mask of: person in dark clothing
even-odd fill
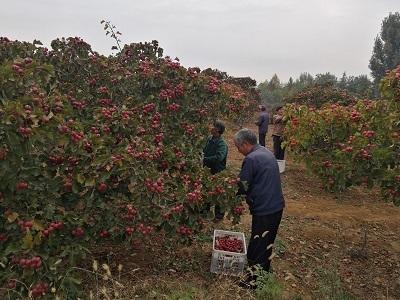
[[[226,168],[226,164],[228,151],[228,147],[222,136],[225,130],[225,126],[223,122],[217,119],[212,125],[210,129],[211,135],[208,139],[206,144],[203,150],[203,166],[208,167],[212,175],[222,171]],[[215,208],[215,220],[218,221],[222,220],[224,216],[224,212],[221,210],[220,206],[216,205]],[[205,209],[208,212],[210,209],[210,204],[208,204]]]
[[[277,107],[274,115],[273,114],[274,133],[272,134],[273,142],[273,148],[276,159],[280,160],[284,160],[284,155],[285,149],[286,148],[282,147],[283,135],[284,128],[285,126],[282,113],[282,106],[278,106],[280,107]]]
[[[269,117],[269,115],[264,105],[261,105],[260,108],[260,113],[258,118],[256,122],[254,123],[258,126],[259,142],[260,145],[265,147],[266,140],[266,136],[268,131]]]
[[[245,156],[239,176],[240,180],[238,194],[246,196],[246,201],[249,206],[250,212],[252,216],[252,222],[251,235],[247,255],[249,267],[259,266],[264,270],[269,271],[272,257],[272,247],[276,237],[285,205],[281,184],[281,180],[277,161],[271,151],[257,144],[257,138],[254,132],[246,128],[239,131],[235,134],[234,141],[237,148],[240,153]],[[255,277],[249,275],[244,283],[255,282]],[[254,288],[254,285],[246,287]]]

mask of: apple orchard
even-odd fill
[[[118,54],[106,57],[97,53],[80,38],[56,39],[51,44],[51,49],[46,49],[38,42],[29,43],[0,38],[0,251],[1,259],[0,286],[13,298],[21,297],[75,299],[84,293],[78,269],[90,247],[112,242],[129,244],[138,239],[144,243],[155,236],[186,243],[201,230],[204,223],[201,211],[207,203],[220,205],[234,222],[238,222],[245,207],[240,198],[236,197],[237,175],[226,171],[213,176],[202,167],[201,156],[209,124],[217,118],[240,122],[254,114],[257,104],[249,90],[195,68],[184,68],[178,61],[166,57],[156,41],[126,45]],[[347,106],[332,104],[319,109],[291,104],[284,110],[287,121],[286,142],[294,157],[304,158],[329,189],[340,192],[354,184],[379,185],[395,204],[400,204],[399,144],[400,68],[389,73],[382,83],[382,100],[353,102]]]
[[[240,87],[201,73],[198,68],[183,68],[177,60],[164,57],[157,41],[127,45],[118,55],[106,57],[92,51],[90,46],[79,38],[59,39],[52,41],[50,50],[35,44],[1,38],[0,43],[0,173],[0,210],[1,284],[10,290],[36,298],[53,296],[75,299],[80,292],[75,269],[91,245],[101,246],[102,241],[131,242],[134,238],[143,241],[158,233],[176,240],[187,241],[202,228],[203,222],[200,211],[206,203],[219,204],[228,212],[228,216],[237,222],[243,209],[240,199],[235,198],[237,179],[226,172],[215,176],[201,166],[201,153],[208,130],[207,126],[216,118],[239,120],[250,114],[256,105]]]
[[[361,100],[349,99],[346,106],[335,103],[326,103],[319,109],[312,106],[293,104],[286,106],[285,113],[288,121],[285,132],[286,144],[293,157],[304,161],[307,165],[323,182],[324,188],[339,193],[343,192],[346,188],[356,185],[363,185],[369,188],[376,186],[380,187],[383,196],[396,205],[400,206],[400,65],[395,70],[389,71],[380,83],[381,99],[373,101],[365,99]],[[313,95],[318,99],[318,95]]]

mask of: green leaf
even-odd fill
[[[33,237],[30,231],[28,231],[22,240],[22,244],[23,248],[28,249],[32,249],[33,247]]]

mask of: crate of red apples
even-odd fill
[[[238,276],[243,272],[246,261],[246,256],[247,252],[244,233],[238,232],[220,230],[214,230],[213,247],[211,266],[210,271],[213,273],[224,274]]]

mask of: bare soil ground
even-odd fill
[[[283,188],[286,201],[286,207],[275,247],[276,257],[273,262],[274,271],[284,289],[282,299],[349,299],[340,294],[341,288],[354,299],[400,299],[400,208],[383,201],[378,190],[369,190],[359,187],[349,189],[338,199],[337,195],[326,192],[321,189],[319,179],[307,172],[303,164],[295,162],[288,152],[286,170],[282,175]],[[132,248],[114,247],[98,249],[94,256],[112,267],[114,278],[124,286],[106,284],[107,289],[102,292],[100,287],[105,283],[100,279],[93,280],[94,276],[88,276],[95,294],[109,293],[108,299],[257,299],[254,293],[240,289],[235,279],[210,274],[209,270],[211,258],[213,229],[227,229],[245,232],[248,237],[251,219],[250,215],[246,214],[239,225],[234,226],[227,220],[217,224],[210,222],[206,231],[189,247],[162,246],[155,240],[147,244],[139,243]],[[232,140],[234,129],[226,131],[225,138],[229,145],[229,168],[240,170],[242,156],[237,151]],[[119,272],[115,271],[117,264],[123,264],[123,269]],[[271,137],[267,145],[271,150]],[[249,128],[256,129],[254,125],[248,124]],[[112,294],[117,291],[119,296]],[[108,298],[103,295],[98,298]]]

